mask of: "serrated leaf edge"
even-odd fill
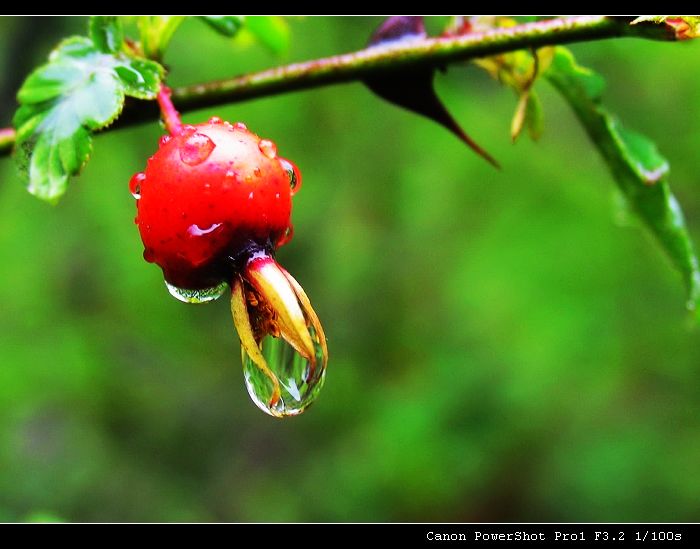
[[[24,150],[35,137],[37,141],[45,134],[41,131],[41,127],[48,117],[45,113],[52,108],[60,94],[38,102],[22,101],[13,118],[13,123],[17,132],[13,155],[19,165],[20,170],[27,179],[27,190],[32,194],[54,205],[65,192],[70,177],[80,175],[93,151],[92,133],[106,128],[112,125],[123,111],[126,96],[145,100],[154,99],[158,93],[139,92],[123,79],[116,70],[117,62],[128,64],[135,60],[140,61],[157,75],[158,81],[163,79],[165,70],[161,64],[151,60],[128,56],[122,52],[106,53],[100,50],[90,37],[72,36],[64,39],[50,52],[47,62],[34,69],[26,78],[18,93],[19,96],[27,81],[35,74],[40,72],[57,61],[66,48],[72,46],[82,46],[93,51],[96,56],[114,59],[115,63],[107,67],[113,72],[115,81],[119,84],[115,89],[117,107],[112,115],[98,124],[88,124],[81,122],[79,127],[85,131],[87,140],[87,154],[75,170],[66,170],[59,185],[55,186],[56,192],[45,192],[44,187],[36,184],[36,177],[31,177],[34,151],[28,152]],[[23,107],[34,110],[34,112],[29,111],[26,118],[18,120]],[[18,159],[22,155],[26,155],[26,161]],[[72,57],[69,53],[66,58]],[[62,165],[63,160],[59,159]],[[48,173],[46,177],[51,177]]]

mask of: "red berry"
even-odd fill
[[[160,148],[149,160],[145,172],[134,175],[130,187],[137,200],[138,214],[136,220],[145,248],[144,257],[162,268],[166,281],[180,288],[193,290],[213,287],[232,280],[252,252],[263,250],[269,253],[287,240],[290,231],[291,197],[298,188],[298,172],[291,162],[277,157],[274,142],[260,139],[242,124],[232,125],[214,117],[209,122],[195,126],[184,126],[181,134],[160,141]]]
[[[265,412],[276,417],[300,414],[315,399],[323,383],[328,355],[324,332],[305,292],[296,280],[274,260],[274,250],[291,239],[291,198],[299,190],[301,182],[298,170],[291,162],[277,156],[276,144],[251,133],[242,122],[234,125],[217,118],[196,126],[181,126],[164,89],[164,116],[173,135],[161,137],[158,151],[149,159],[146,170],[133,175],[129,187],[137,202],[138,213],[136,219],[145,248],[144,258],[161,266],[171,294],[184,302],[202,303],[220,297],[230,284],[232,316],[240,338],[246,386],[254,402]]]

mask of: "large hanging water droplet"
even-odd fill
[[[242,360],[246,386],[252,400],[261,410],[275,417],[282,417],[300,414],[316,399],[324,383],[327,357],[326,357],[318,335],[312,326],[308,326],[309,332],[314,343],[315,365],[301,355],[282,338],[269,335],[263,338],[260,347],[268,366],[269,372],[265,372],[250,357],[242,346]]]
[[[302,181],[300,172],[294,163],[286,159],[280,158],[279,160],[282,167],[286,172],[289,179],[289,182],[292,196],[300,190]]]
[[[194,133],[188,137],[181,146],[179,150],[181,160],[186,164],[193,166],[200,164],[206,160],[210,156],[216,145],[208,136],[201,133]]]
[[[215,287],[202,289],[187,289],[179,288],[165,281],[166,286],[170,294],[177,299],[185,303],[198,304],[209,302],[217,299],[223,295],[228,288],[228,284],[224,282]]]

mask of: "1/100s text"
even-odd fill
[[[630,539],[624,531],[610,532],[606,531],[574,532],[555,531],[551,532],[525,531],[500,532],[475,530],[469,533],[461,532],[439,532],[430,530],[426,534],[426,541],[445,541],[449,542],[460,541],[475,541],[479,542],[498,541],[553,541],[557,542],[584,541],[625,541]],[[681,533],[670,531],[635,531],[632,540],[642,542],[649,541],[681,541],[682,537]]]

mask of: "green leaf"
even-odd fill
[[[538,96],[534,90],[528,90],[519,97],[515,113],[511,122],[511,139],[515,142],[526,126],[531,139],[536,140],[542,135],[544,123],[542,106]]]
[[[124,39],[124,34],[121,23],[118,17],[114,16],[91,16],[89,22],[89,36],[95,45],[101,52],[108,53],[115,53],[121,50]]]
[[[475,59],[473,63],[488,72],[491,77],[512,89],[518,95],[518,102],[511,123],[510,135],[513,142],[517,140],[526,127],[532,140],[537,140],[543,132],[543,113],[542,106],[536,93],[534,87],[539,77],[548,67],[553,59],[554,47],[548,46],[534,51],[522,50],[500,54],[488,57]],[[516,23],[512,18],[485,18],[477,17],[470,20],[471,32],[486,32],[495,25],[509,27]]]
[[[531,139],[538,140],[542,135],[544,128],[544,116],[542,106],[538,96],[533,89],[529,95],[528,101],[526,109],[525,120]]]
[[[697,38],[700,34],[700,17],[696,16],[640,16],[629,24],[634,25],[649,23],[660,25],[664,25],[672,34],[675,39],[682,40]]]
[[[280,16],[203,16],[199,18],[225,37],[233,37],[244,31],[241,36],[251,37],[261,43],[277,55],[285,53],[289,49],[290,37],[290,30],[284,18]]]
[[[125,95],[140,99],[149,100],[155,99],[160,88],[160,82],[164,75],[164,68],[158,63],[147,59],[131,58],[128,62],[115,64],[114,69],[119,78],[124,90]]]
[[[126,95],[144,99],[155,99],[164,70],[159,64],[145,59],[134,59],[122,54],[104,54],[89,37],[72,37],[63,42],[50,54],[48,63],[38,68],[28,76],[18,93],[19,108],[15,114],[13,123],[17,131],[15,155],[20,170],[27,179],[29,192],[54,204],[65,191],[70,176],[78,174],[88,158],[91,150],[91,132],[101,129],[113,122],[121,112]],[[91,23],[91,34],[97,28]]]
[[[252,34],[264,45],[270,49],[273,53],[278,54],[284,53],[288,50],[290,41],[290,31],[286,21],[281,16],[248,16],[245,21],[247,30]]]
[[[577,65],[570,51],[562,47],[558,47],[552,64],[545,75],[567,101],[572,108],[608,165],[622,194],[630,208],[644,223],[659,242],[683,276],[687,291],[689,309],[695,311],[700,300],[700,272],[697,258],[680,206],[671,191],[667,179],[669,168],[668,163],[649,139],[623,127],[618,120],[603,107],[600,100],[603,88],[603,79],[591,71]]]
[[[229,37],[234,37],[243,26],[245,18],[244,16],[201,16],[200,18],[218,32],[223,35]]]
[[[174,33],[184,20],[184,16],[140,16],[137,23],[141,39],[141,43],[144,54],[148,58],[160,60],[163,56],[168,45]]]

